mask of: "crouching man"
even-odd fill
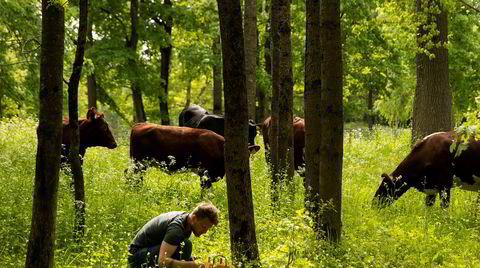
[[[159,267],[183,267],[202,268],[203,264],[196,263],[191,255],[192,251],[192,244],[189,238],[192,232],[197,237],[205,233],[214,225],[218,225],[218,217],[219,211],[211,202],[202,202],[191,212],[181,212],[177,211],[164,213],[152,219],[144,225],[136,235],[128,248],[129,254],[128,259],[129,267]]]

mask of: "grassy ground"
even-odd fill
[[[302,178],[295,176],[296,194],[294,202],[283,201],[281,209],[275,214],[271,213],[269,190],[269,178],[262,149],[251,159],[251,166],[257,238],[263,267],[480,267],[480,239],[479,217],[476,204],[477,194],[456,189],[452,190],[452,204],[448,210],[440,209],[438,203],[433,208],[425,208],[423,204],[424,195],[414,190],[410,190],[389,208],[379,211],[371,208],[371,200],[380,180],[380,173],[392,171],[409,151],[410,132],[406,130],[397,130],[378,128],[370,132],[360,129],[350,129],[345,133],[343,183],[343,234],[341,243],[335,247],[324,242],[316,240],[303,213],[303,191]],[[128,155],[128,131],[117,130],[119,147],[113,150],[102,148],[88,149],[84,165],[87,207],[87,226],[84,244],[78,245],[72,241],[72,229],[74,216],[70,179],[65,173],[61,174],[58,201],[55,267],[125,267],[128,245],[136,232],[146,221],[162,212],[173,210],[190,210],[201,200],[198,176],[189,172],[168,174],[156,169],[148,170],[142,188],[132,189],[126,185],[123,175],[129,164]],[[31,218],[32,193],[35,168],[36,141],[35,122],[29,120],[0,122],[0,258],[0,267],[20,267],[24,265]],[[222,210],[220,224],[204,236],[197,238],[192,237],[194,248],[194,255],[204,257],[214,253],[229,256],[230,251],[225,178],[214,184],[213,189],[205,196]]]

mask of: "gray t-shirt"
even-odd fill
[[[138,233],[137,233],[129,247],[129,250],[132,249],[146,248],[159,245],[164,241],[172,245],[179,246],[181,242],[182,242],[189,238],[191,234],[190,230],[186,231],[188,212],[179,212],[175,211],[162,214],[152,219],[144,225]]]

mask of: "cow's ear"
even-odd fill
[[[259,145],[252,145],[248,146],[248,147],[250,154],[254,154],[259,151],[260,147]]]
[[[96,116],[96,108],[94,107],[92,107],[88,109],[86,118],[89,120],[94,120]]]
[[[95,118],[96,119],[103,119],[104,118],[104,114],[102,113],[96,113]]]

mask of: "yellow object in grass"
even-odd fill
[[[205,262],[205,268],[233,268],[233,266],[229,265],[226,257],[221,255],[210,255],[206,261]]]

